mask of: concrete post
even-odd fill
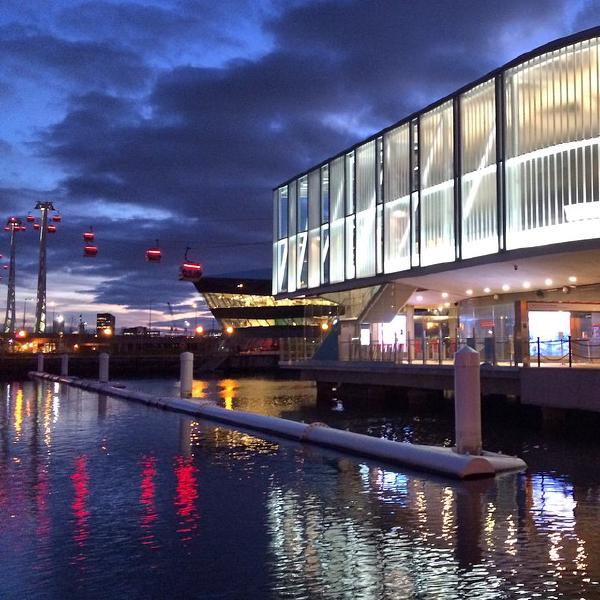
[[[192,352],[183,352],[180,356],[180,396],[183,398],[188,398],[192,397],[193,371],[193,362],[194,358]]]
[[[69,362],[69,357],[67,353],[61,355],[61,376],[68,376]]]
[[[99,356],[99,381],[102,383],[107,383],[109,380],[109,353],[101,353]]]
[[[43,353],[38,353],[37,356],[37,372],[44,372],[44,357]]]
[[[454,377],[455,397],[455,427],[456,451],[461,454],[481,454],[482,446],[481,423],[481,396],[480,373],[480,359],[477,351],[468,346],[464,346],[455,355]]]

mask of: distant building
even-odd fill
[[[115,332],[115,328],[116,320],[115,316],[109,313],[98,313],[96,323],[96,331],[98,335],[113,335]]]
[[[129,336],[143,336],[148,335],[148,328],[145,326],[133,326],[135,327],[123,328],[122,331],[122,335]]]

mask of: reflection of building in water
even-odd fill
[[[314,481],[314,489],[289,489],[275,480],[268,496],[268,523],[277,576],[283,586],[297,580],[298,592],[310,597],[322,589],[329,590],[328,597],[401,598],[433,594],[441,598],[457,597],[458,589],[465,597],[496,598],[512,589],[527,593],[527,584],[523,583],[516,565],[527,564],[538,570],[542,563],[546,576],[545,591],[566,594],[575,593],[584,577],[590,577],[590,549],[575,531],[575,503],[571,487],[556,479],[537,476],[527,482],[520,476],[510,475],[493,481],[446,484],[364,465],[356,466],[349,461],[340,461],[338,472],[328,489],[324,477],[306,477],[305,482]],[[593,572],[597,577],[600,571],[597,560]]]

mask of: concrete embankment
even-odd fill
[[[481,477],[489,477],[501,472],[526,469],[526,464],[519,458],[485,452],[480,455],[459,454],[448,448],[402,443],[331,428],[321,423],[308,424],[275,417],[270,417],[248,412],[227,410],[209,401],[155,396],[147,393],[96,381],[54,375],[38,372],[29,372],[31,378],[52,381],[107,395],[136,401],[144,404],[187,414],[255,431],[276,435],[304,443],[310,443],[359,456],[463,479]]]

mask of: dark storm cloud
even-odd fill
[[[15,61],[21,50],[35,64],[79,83],[63,117],[40,133],[36,152],[54,161],[66,173],[57,192],[63,205],[75,215],[79,207],[92,207],[91,219],[104,231],[99,260],[72,267],[108,279],[94,291],[97,301],[143,307],[154,290],[163,290],[178,301],[193,293],[190,283],[176,283],[176,269],[188,242],[210,273],[263,268],[271,263],[271,188],[283,180],[474,79],[524,51],[568,32],[566,0],[484,2],[476,1],[389,2],[320,2],[295,5],[275,3],[268,12],[253,8],[248,20],[262,21],[261,51],[209,68],[189,59],[202,47],[250,44],[228,25],[227,12],[237,15],[235,9],[250,11],[253,3],[220,3],[176,2],[147,7],[137,3],[85,3],[60,14],[57,22],[72,35],[88,35],[85,41],[64,40],[31,32],[0,41]],[[167,257],[160,266],[143,263],[143,249],[159,237]],[[125,204],[149,211],[145,218],[123,218]],[[93,214],[93,204],[101,202],[112,210],[97,219]],[[161,70],[147,66],[162,52]],[[131,97],[131,89],[143,89],[149,92]],[[56,256],[69,257],[57,244]],[[269,52],[264,51],[264,38],[270,40]],[[201,39],[194,45],[194,35],[201,33]]]
[[[73,41],[62,39],[46,33],[12,24],[0,29],[0,63],[16,77],[33,78],[39,76],[43,78],[54,77],[81,86],[102,89],[129,91],[135,90],[144,84],[150,72],[139,55],[116,44],[101,43],[90,41]]]

